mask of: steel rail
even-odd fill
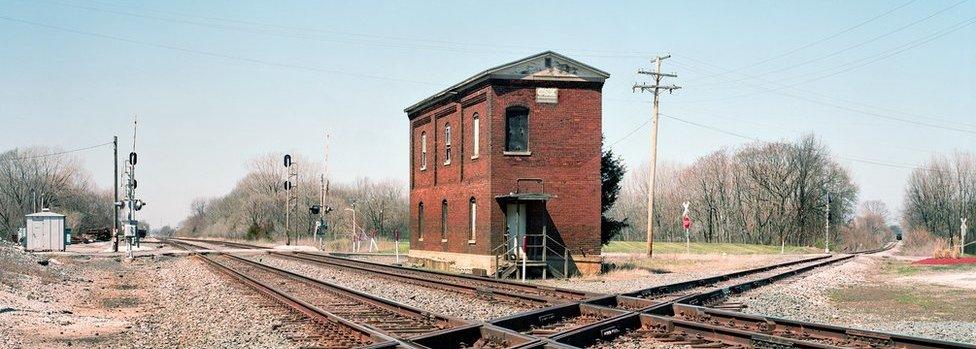
[[[551,337],[553,341],[570,347],[579,348],[591,347],[612,348],[615,341],[628,340],[631,348],[636,344],[653,345],[687,346],[709,348],[749,348],[758,347],[783,348],[834,349],[838,347],[813,342],[776,336],[717,325],[707,324],[668,317],[637,313],[631,313],[579,328]],[[642,343],[648,341],[653,343]]]
[[[395,338],[404,339],[422,334],[470,324],[468,321],[434,313],[321,280],[313,278],[248,259],[228,254],[221,254],[219,258],[226,258],[235,263],[262,271],[275,280],[275,284],[287,288],[289,280],[299,284],[292,284],[292,289],[315,290],[318,295],[327,294],[337,302],[328,302],[329,298],[323,301],[327,304],[315,304],[332,314],[339,316],[349,321],[363,325]],[[209,261],[220,264],[241,274],[245,274],[230,266],[225,262],[219,262],[208,256]],[[255,280],[260,279],[252,274],[247,276]]]
[[[857,254],[871,254],[891,249],[893,244],[881,248],[856,252],[851,255],[835,257],[828,255],[754,268],[707,278],[660,286],[624,294],[610,295],[586,294],[584,303],[565,303],[493,320],[488,324],[463,326],[415,337],[418,341],[410,344],[458,343],[459,337],[470,338],[474,330],[489,339],[499,336],[513,338],[522,332],[530,338],[543,338],[539,341],[524,341],[511,347],[544,348],[571,348],[591,346],[597,340],[612,340],[619,336],[640,331],[666,343],[690,345],[694,347],[783,347],[820,349],[833,348],[866,347],[922,349],[935,348],[976,348],[972,345],[797,321],[745,314],[698,306],[692,304],[712,304],[718,300],[819,267],[853,258]],[[416,272],[422,275],[442,275],[452,278],[469,278],[465,276],[406,268],[319,254],[271,252],[272,254],[374,273],[394,274],[397,278],[405,278],[396,272]],[[668,302],[658,302],[633,296],[671,293],[728,281],[779,268],[788,268],[784,271],[765,277],[678,298]],[[605,319],[579,326],[560,327],[558,331],[531,331],[541,326],[560,324],[582,314],[582,308],[592,314],[600,314]],[[485,278],[491,285],[508,284],[533,287],[529,285]],[[240,243],[227,243],[223,245],[247,248],[264,248]],[[568,309],[577,311],[568,315],[554,316]],[[797,268],[789,268],[802,263],[811,263]],[[204,242],[221,244],[223,242],[206,240]],[[588,308],[589,304],[598,308]]]
[[[370,328],[354,323],[306,302],[282,291],[268,284],[247,276],[214,260],[208,256],[196,253],[197,246],[178,241],[169,240],[170,243],[191,252],[193,256],[201,260],[206,264],[218,271],[235,279],[266,297],[281,304],[299,313],[323,327],[320,329],[334,337],[339,336],[345,337],[339,339],[339,343],[328,343],[334,348],[347,348],[352,347],[377,349],[382,348],[410,347],[405,344],[391,337]]]
[[[312,278],[245,258],[225,254],[220,256],[264,271],[280,280],[276,282],[284,287],[286,281],[279,278],[286,278],[297,282],[306,291],[314,290],[318,294],[326,293],[336,300],[325,305],[316,304],[325,310],[349,320],[374,329],[399,339],[405,339],[417,335],[469,324],[471,322],[438,314],[358,291],[324,281]]]
[[[785,319],[759,315],[753,315],[698,306],[683,304],[674,304],[675,318],[716,325],[721,324],[725,326],[784,337],[817,342],[821,342],[843,347],[863,347],[878,348],[882,347],[916,349],[951,348],[976,348],[976,346],[959,343],[895,334],[855,329],[831,325]]]
[[[824,259],[830,257],[829,255],[823,255],[810,258],[806,258],[763,266],[719,275],[692,280],[657,286],[621,294],[630,297],[653,299],[655,297],[696,288],[703,287],[738,278],[775,269]]]
[[[719,288],[715,288],[710,290],[674,300],[674,303],[711,306],[732,295],[742,293],[774,282],[783,279],[823,266],[851,259],[857,255],[847,255],[838,257],[832,258],[795,268],[791,268],[779,273],[774,274],[767,277],[743,282]]]
[[[404,267],[327,255],[318,253],[296,252],[268,251],[271,255],[287,257],[304,261],[327,265],[344,267],[360,271],[378,274],[393,278],[429,286],[443,288],[454,291],[462,291],[468,293],[491,298],[495,297],[538,305],[543,304],[557,304],[574,302],[606,295],[602,294],[562,288],[549,287],[492,278]],[[229,242],[217,240],[195,239],[180,238],[180,239],[233,246],[241,248],[260,249],[266,249],[266,247],[235,242]]]

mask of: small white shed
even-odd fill
[[[65,216],[60,214],[54,213],[45,209],[41,212],[26,215],[26,250],[31,251],[65,251]]]

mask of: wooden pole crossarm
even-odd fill
[[[676,78],[678,76],[674,73],[659,73],[651,71],[639,70],[636,72],[639,74],[643,74],[656,76],[663,77],[672,77]]]

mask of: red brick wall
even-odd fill
[[[503,242],[506,222],[504,208],[493,197],[514,191],[516,178],[543,178],[547,192],[555,196],[546,206],[552,222],[548,232],[555,233],[573,250],[585,249],[589,253],[599,253],[600,203],[600,180],[599,176],[602,118],[600,85],[588,83],[547,83],[559,88],[557,104],[536,104],[535,99],[536,84],[514,86],[508,82],[495,82],[497,84],[470,92],[411,116],[411,249],[486,254]],[[504,155],[505,139],[505,109],[513,104],[529,108],[529,156]],[[481,144],[479,158],[472,159],[472,116],[476,113],[480,116]],[[468,202],[472,196],[476,199],[478,210],[476,240],[473,244],[468,242],[470,235]],[[452,163],[444,165],[444,125],[452,125]],[[448,203],[448,242],[441,242],[441,202],[446,199]],[[420,132],[426,132],[428,145],[427,170],[420,171]],[[422,201],[424,205],[424,231],[418,231],[418,206]]]
[[[600,160],[602,116],[600,86],[555,84],[558,89],[558,104],[535,103],[536,85],[497,87],[493,89],[492,107],[495,116],[492,126],[492,138],[497,146],[493,149],[492,168],[492,195],[502,195],[515,191],[516,178],[543,178],[546,192],[555,196],[546,205],[552,221],[548,233],[555,232],[570,249],[577,251],[582,248],[588,253],[600,253]],[[504,155],[505,133],[505,109],[511,106],[529,107],[529,156]],[[504,223],[505,212],[502,205],[494,205],[493,220]],[[498,236],[504,235],[505,225],[501,224],[492,228]],[[523,183],[523,188],[537,188],[536,183]]]
[[[489,210],[491,201],[488,178],[488,135],[486,127],[487,103],[487,88],[470,93],[454,102],[446,103],[430,109],[413,118],[412,123],[411,204],[411,248],[425,250],[480,254],[487,254],[489,250]],[[476,112],[480,119],[480,151],[478,158],[472,158],[473,140],[473,117]],[[450,164],[445,164],[445,127],[448,123],[452,129],[452,159]],[[428,158],[426,170],[420,170],[421,143],[420,132],[427,132]],[[447,242],[441,242],[441,213],[443,200],[448,201]],[[475,198],[477,211],[475,239],[471,243],[470,212],[470,198]],[[424,218],[423,231],[418,230],[419,204],[424,203]]]

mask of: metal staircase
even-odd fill
[[[495,278],[513,278],[524,279],[530,276],[540,276],[543,280],[549,277],[564,278],[569,278],[569,251],[567,247],[548,234],[544,226],[540,234],[526,234],[522,243],[517,241],[510,246],[508,235],[505,235],[505,242],[493,249],[492,253],[495,257]]]

